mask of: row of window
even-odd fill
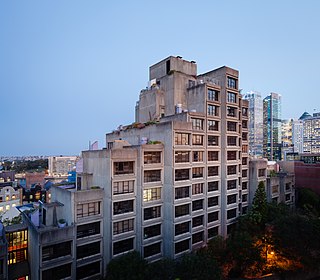
[[[188,133],[180,133],[176,132],[175,135],[175,145],[189,145],[191,144],[190,139],[190,134]],[[199,146],[203,146],[204,144],[204,135],[197,134],[193,134],[192,137],[192,145]],[[219,146],[219,136],[213,135],[208,135],[207,138],[207,146]],[[238,136],[227,136],[227,145],[230,146],[238,146],[237,139],[238,141]],[[241,138],[239,138],[239,145],[240,147],[240,142]]]

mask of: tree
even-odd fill
[[[263,228],[264,228],[265,224],[267,220],[268,206],[266,196],[265,186],[263,182],[259,182],[258,187],[255,193],[255,195],[253,199],[251,211],[249,212],[249,216],[250,220]]]

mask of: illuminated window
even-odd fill
[[[10,205],[6,205],[6,210],[9,210],[10,209]]]
[[[161,188],[159,187],[157,188],[152,188],[143,190],[143,201],[145,202],[157,200],[161,199]]]

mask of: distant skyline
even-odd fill
[[[0,1],[0,111],[1,125],[0,156],[43,155],[76,155],[88,148],[89,141],[99,140],[99,148],[105,147],[105,134],[122,125],[134,122],[134,108],[141,89],[147,87],[149,66],[171,55],[181,55],[185,60],[196,60],[199,74],[225,65],[239,70],[242,94],[252,90],[259,91],[264,99],[271,91],[282,95],[282,119],[299,118],[305,110],[311,114],[315,111],[320,111],[320,104],[316,84],[319,79],[320,54],[319,19],[320,2],[315,0],[305,1],[274,0],[266,1],[202,1],[198,3],[189,1],[112,1],[94,0],[45,1],[36,0],[32,1]]]

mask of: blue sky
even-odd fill
[[[320,57],[319,15],[320,1],[269,0],[265,1],[250,0],[210,1],[151,1],[61,0],[7,1],[0,1],[0,112],[1,124],[0,156],[13,155],[38,155],[79,154],[81,150],[87,149],[89,140],[99,140],[100,147],[105,146],[105,133],[111,131],[121,124],[134,122],[134,107],[140,92],[147,85],[149,66],[171,55],[180,55],[187,60],[196,60],[199,74],[224,65],[238,69],[240,73],[240,87],[245,92],[253,89],[262,93],[263,97],[272,91],[282,94],[282,118],[297,118],[304,112],[320,111],[318,92]]]

